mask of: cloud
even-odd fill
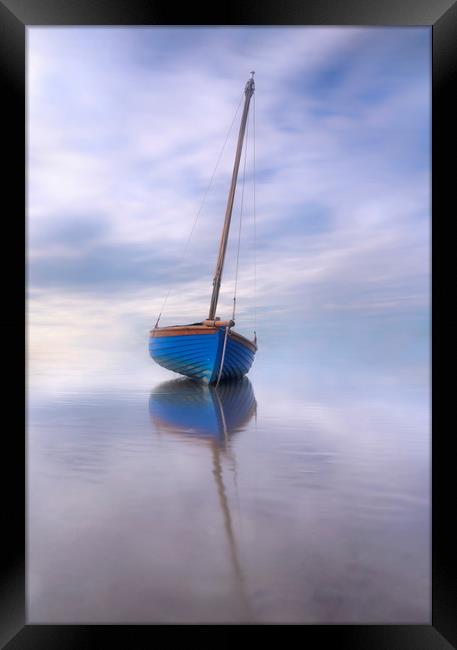
[[[158,28],[28,28],[28,247],[30,292],[49,304],[60,297],[75,305],[126,303],[142,323],[147,309],[153,321],[170,286],[176,294],[165,317],[196,320],[206,313],[237,134],[235,123],[182,265],[180,259],[250,70],[256,69],[256,120],[257,294],[254,298],[254,239],[251,147],[248,151],[238,301],[240,320],[252,318],[254,299],[264,319],[338,318],[349,312],[364,314],[429,308],[430,124],[430,29],[423,28]],[[231,311],[240,200],[238,191],[221,297],[221,310]]]

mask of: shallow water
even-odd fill
[[[137,373],[118,368],[96,372],[83,364],[72,372],[56,368],[30,372],[28,410],[28,622],[35,623],[253,622],[258,623],[430,623],[430,452],[428,375],[420,363],[384,363],[383,355],[356,363],[332,354],[324,361],[297,362],[293,354],[276,360],[259,356],[247,381],[215,390],[189,383],[151,364]]]

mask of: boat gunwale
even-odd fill
[[[156,327],[151,330],[150,329],[149,338],[158,338],[178,336],[188,336],[204,334],[205,335],[217,334],[224,326],[219,325],[215,326],[211,326],[200,324],[193,324],[189,325],[176,325],[172,326]],[[228,333],[228,336],[237,342],[243,345],[255,353],[258,349],[256,343],[248,339],[242,335],[230,329]]]

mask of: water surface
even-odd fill
[[[345,357],[300,361],[291,356],[275,360],[259,357],[248,380],[215,390],[184,380],[145,361],[144,374],[117,369],[100,372],[49,368],[30,375],[28,418],[28,616],[30,623],[219,623],[430,623],[430,441],[427,373],[419,365],[399,363],[394,370],[380,354],[376,362],[349,363]]]

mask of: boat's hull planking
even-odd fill
[[[188,377],[208,383],[216,383],[220,377],[220,381],[239,379],[248,373],[252,365],[257,348],[255,344],[239,334],[229,329],[226,336],[226,326],[210,327],[199,325],[155,328],[150,332],[149,345],[149,351],[152,358],[160,365],[172,371]]]

